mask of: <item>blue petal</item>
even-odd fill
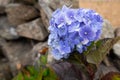
[[[76,47],[78,52],[81,53],[83,52],[83,46],[80,42]]]
[[[75,32],[80,30],[80,23],[79,22],[75,22],[71,24],[68,28],[68,32]]]
[[[62,10],[58,9],[54,11],[52,15],[53,18],[59,17],[58,16],[61,11]]]
[[[66,16],[66,21],[69,26],[72,22],[76,21],[75,20],[74,16],[75,14],[75,10],[71,9],[70,9],[66,11],[66,15],[65,18]]]
[[[67,41],[60,41],[59,46],[60,44],[59,52],[60,50],[61,54],[66,54],[71,52],[71,50],[70,46],[69,46]]]
[[[63,24],[67,23],[65,21],[64,13],[61,12],[56,18],[55,21],[56,24],[59,25],[63,23]]]
[[[81,10],[83,9],[79,9],[76,11],[75,18],[76,20],[80,22],[84,21],[83,20],[83,15],[84,15]]]
[[[65,26],[61,26],[63,27],[58,28],[57,32],[58,30],[58,34],[60,37],[66,35],[67,33],[67,27]]]
[[[96,35],[96,34],[92,29],[91,27],[87,26],[84,27],[83,26],[79,32],[79,35],[84,39],[89,39],[87,40],[93,41]]]
[[[62,10],[62,12],[66,12],[69,8],[65,5],[63,5]]]
[[[53,57],[57,60],[61,60],[59,59],[63,58],[63,55],[56,49],[52,49],[52,53]]]

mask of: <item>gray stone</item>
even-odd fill
[[[116,55],[120,58],[120,40],[113,46],[113,50]]]
[[[31,51],[32,54],[33,52],[32,59],[35,60],[35,62],[38,60],[41,54],[40,52],[43,48],[48,47],[47,42],[39,42],[41,43],[37,43],[36,46],[35,44],[32,50]]]
[[[35,5],[36,8],[39,9],[41,18],[42,20],[42,22],[47,30],[48,30],[49,22],[49,21],[51,18],[53,10],[50,8],[49,4],[50,0],[39,0],[39,1],[38,5]],[[54,0],[54,2],[55,2],[55,1]],[[58,5],[59,5],[59,4],[58,3]],[[53,6],[54,6],[54,5],[53,4]]]
[[[22,24],[17,27],[16,29],[19,35],[25,37],[37,40],[42,41],[48,36],[48,34],[47,30],[46,30],[41,22],[41,20],[39,18],[31,22]]]
[[[16,72],[22,67],[20,66],[31,65],[33,62],[31,54],[32,55],[31,51],[32,47],[32,46],[29,41],[26,40],[22,38],[22,39],[15,40],[11,41],[7,41],[7,43],[4,39],[0,39],[0,45],[3,52],[3,53],[8,60],[10,64],[9,63],[10,69],[11,71],[13,76],[14,76],[18,73]]]
[[[67,1],[63,0],[62,1],[56,0],[46,0],[46,4],[47,2],[51,8],[55,10],[58,8],[62,7],[62,5],[64,5],[68,2],[70,1],[68,0],[69,1],[65,0]],[[42,0],[38,0],[40,1]]]
[[[0,6],[0,14],[4,14],[5,12],[5,7],[4,6]]]
[[[2,40],[0,41],[0,45],[3,51],[5,56],[7,57],[9,61],[15,63],[19,63],[23,65],[25,65],[29,63],[33,63],[31,61],[31,53],[30,52],[32,48],[32,45],[27,41],[23,39],[18,39],[20,40],[7,41],[7,42]]]
[[[115,32],[115,36],[120,36],[120,27],[116,28]]]
[[[48,47],[48,46],[47,42],[39,42],[41,43],[37,43],[36,46],[35,44],[32,50],[32,53],[39,53],[39,51],[46,47],[47,49]]]
[[[0,6],[4,6],[8,5],[11,1],[12,0],[0,0]]]
[[[8,62],[0,62],[0,80],[11,80],[12,76],[11,75],[9,64]]]
[[[0,0],[0,14],[4,14],[5,12],[5,6],[6,6],[12,1],[10,0]]]
[[[30,5],[28,4],[33,5],[38,2],[37,1],[37,0],[13,0],[14,3],[20,3],[27,4]]]
[[[49,22],[48,15],[50,14],[46,14],[44,10],[42,9],[44,8],[40,8],[40,12],[41,18],[43,24],[49,33],[48,26],[49,28]]]
[[[104,64],[100,64],[96,73],[95,72],[95,76],[93,80],[99,80],[100,77],[110,72],[119,72],[118,69],[117,69],[113,66],[105,66]]]
[[[48,7],[49,5],[53,10],[57,10],[55,9],[60,8],[64,5],[71,7],[78,8],[79,6],[79,0],[44,0],[44,1],[47,5],[48,3]],[[43,1],[43,0],[39,0],[39,2]]]
[[[9,40],[12,39],[16,39],[20,36],[18,36],[16,31],[14,27],[15,26],[13,26],[8,22],[7,17],[3,16],[1,17],[0,18],[0,35],[2,38],[9,39]]]
[[[115,28],[113,27],[112,26],[109,21],[105,20],[104,20],[102,32],[101,38],[103,39],[106,38],[114,38],[114,32]]]
[[[120,58],[120,40],[113,46],[113,50],[116,55]],[[116,28],[115,33],[116,38],[118,36],[120,36],[120,28]]]
[[[6,6],[6,10],[5,10],[7,14],[9,22],[13,25],[17,25],[27,22],[36,18],[39,17],[39,13],[34,7],[26,5],[20,4],[10,4]]]
[[[45,48],[48,48],[48,46],[47,42],[41,42],[37,44],[33,47],[33,48],[31,52],[33,53],[33,60],[35,60],[35,62],[38,60],[41,54],[40,52]],[[54,60],[53,56],[51,54],[49,49],[48,52],[48,63],[52,63]]]

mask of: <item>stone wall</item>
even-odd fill
[[[67,5],[71,5],[74,7],[78,7],[78,0],[70,0],[70,2],[67,0],[0,0],[0,80],[9,80],[14,76],[15,76],[20,69],[22,67],[26,65],[30,65],[34,63],[38,56],[36,55],[40,54],[41,50],[47,47],[48,47],[47,42],[48,37],[49,33],[48,28],[49,24],[49,20],[51,17],[52,12],[57,8],[63,7],[61,6],[65,4]],[[95,9],[97,8],[93,6],[98,6],[98,12],[100,12],[104,17],[104,13],[107,13],[107,11],[112,15],[113,13],[114,12],[114,17],[119,11],[119,10],[115,12],[111,10],[115,10],[114,9],[108,10],[105,9],[101,7],[101,8],[97,5],[101,5],[105,6],[101,2],[96,4],[96,3],[92,5],[92,3],[85,2],[81,2],[80,5],[82,7],[96,8]],[[113,29],[108,21],[105,21],[104,27],[103,31],[106,32],[102,34],[105,36],[101,36],[104,38],[109,37],[114,37],[114,29]],[[111,22],[111,16],[106,14],[105,18],[108,18]],[[113,18],[118,20],[117,21],[120,19],[117,17]],[[51,61],[51,57],[47,60]],[[117,4],[117,5],[120,3],[115,3],[115,5],[113,7]],[[110,2],[108,6],[109,8],[110,4]],[[104,10],[103,12],[102,14],[102,10]]]
[[[0,0],[0,80],[12,80],[9,78],[12,78],[15,74],[16,76],[17,70],[18,72],[20,68],[26,65],[30,65],[33,64],[37,57],[37,56],[44,47],[47,47],[47,40],[49,33],[48,28],[49,24],[49,20],[51,17],[53,11],[57,8],[63,7],[61,6],[65,4],[67,5],[71,4],[65,0],[61,1],[57,0]],[[72,6],[74,7],[78,7],[78,2],[75,2],[79,0],[72,1],[74,0],[71,0],[73,4],[75,3],[75,5]],[[51,58],[47,59],[50,61]]]

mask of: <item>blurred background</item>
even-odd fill
[[[104,26],[103,30],[103,33],[101,38],[114,38],[116,34],[120,36],[120,0],[0,0],[0,80],[11,80],[23,66],[30,65],[34,63],[38,55],[44,47],[48,47],[47,45],[47,41],[49,33],[48,29],[49,23],[49,19],[51,18],[52,12],[56,10],[57,8],[61,8],[64,5],[71,6],[75,8],[89,8],[95,10],[105,18],[103,25]],[[120,42],[119,42],[113,47],[112,51],[114,52],[115,56],[115,58],[112,58],[112,61],[108,60],[107,61],[107,66],[113,66],[112,68],[110,67],[111,68],[102,67],[103,69],[103,71],[107,71],[108,72],[111,70],[116,71],[120,71],[120,62],[119,64],[120,58]],[[48,62],[52,62],[53,58],[49,54]],[[114,29],[118,28],[117,29],[117,30]]]
[[[104,18],[109,20],[111,22],[112,26],[116,27],[120,27],[120,13],[119,15],[120,11],[120,0],[79,0],[79,7],[88,8],[96,10],[97,12],[101,14]]]

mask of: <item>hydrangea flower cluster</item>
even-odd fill
[[[81,53],[87,49],[87,46],[89,46],[91,42],[98,40],[101,34],[103,20],[101,16],[93,10],[81,8],[79,9],[72,9],[65,6],[64,5],[62,9],[58,9],[54,12],[50,21],[50,25],[49,27],[50,33],[48,41],[48,45],[51,47],[54,58],[58,60],[62,58],[68,58],[68,57],[72,51],[76,50],[80,53]]]

